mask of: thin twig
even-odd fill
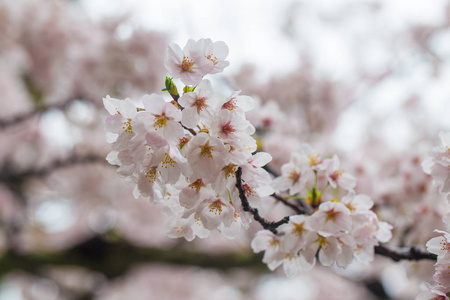
[[[285,205],[289,207],[299,214],[305,214],[306,212],[303,207],[300,207],[295,205],[291,203],[287,200],[285,199],[281,196],[275,193],[271,195],[271,196]]]

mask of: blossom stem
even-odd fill
[[[239,192],[239,197],[241,201],[242,207],[243,205],[243,210],[251,213],[256,221],[261,224],[263,228],[269,230],[275,234],[277,234],[277,229],[281,225],[289,222],[289,216],[287,216],[277,222],[269,221],[260,216],[258,209],[251,207],[245,194],[245,191],[242,185],[242,180],[241,178],[242,174],[242,170],[240,166],[236,172],[236,186]]]
[[[285,205],[291,208],[296,212],[299,214],[308,214],[307,207],[303,206],[301,202],[297,202],[299,203],[299,206],[295,206],[297,205],[291,203],[286,199],[279,195],[275,193],[271,195],[271,196]]]

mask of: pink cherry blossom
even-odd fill
[[[180,78],[186,85],[198,85],[203,77],[205,75],[211,72],[215,67],[214,62],[206,57],[205,56],[203,51],[206,50],[204,40],[195,41],[190,38],[183,50],[176,44],[171,44],[168,48],[168,55],[165,61],[165,65],[171,76],[176,78]]]

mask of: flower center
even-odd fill
[[[201,157],[208,156],[210,158],[212,158],[212,154],[214,147],[210,145],[208,140],[204,145],[200,146],[201,151],[200,154]]]
[[[334,222],[336,219],[339,213],[340,212],[338,212],[333,209],[330,210],[325,213],[327,213],[326,222],[330,221],[330,220]]]
[[[166,168],[167,168],[169,164],[172,167],[174,167],[175,163],[175,161],[169,156],[167,152],[166,152],[163,160],[162,161],[163,167]]]
[[[334,171],[330,176],[331,179],[336,182],[341,176],[342,175],[342,171],[340,170],[336,170],[338,171]]]
[[[300,237],[301,237],[303,232],[305,231],[304,226],[304,222],[303,222],[299,224],[297,223],[293,223],[294,228],[292,229],[292,233]]]
[[[153,115],[155,116],[155,120],[154,124],[155,130],[159,129],[163,127],[167,126],[167,121],[168,121],[172,118],[167,117],[164,112],[160,115]]]
[[[300,177],[301,176],[299,172],[293,171],[289,174],[288,178],[292,181],[292,184],[296,184],[299,181]]]
[[[235,103],[236,102],[236,98],[233,98],[223,104],[222,107],[222,109],[226,109],[230,111],[234,110],[237,107]]]
[[[244,183],[243,188],[245,192],[246,197],[254,196],[255,194],[254,190],[247,184],[245,184]]]
[[[178,67],[180,67],[183,73],[184,72],[188,72],[192,73],[193,72],[192,67],[194,64],[193,60],[189,59],[188,57],[184,56],[181,65],[178,65]]]
[[[231,126],[231,121],[229,122],[224,125],[223,125],[222,129],[222,133],[226,134],[227,135],[234,133],[236,131],[232,125]]]
[[[311,166],[315,166],[321,163],[321,157],[320,159],[319,155],[315,154],[309,154],[308,157],[310,160],[310,164]]]
[[[235,170],[237,166],[238,165],[233,164],[229,164],[222,168],[222,169],[225,173],[225,178],[229,178],[231,176],[235,176],[236,172],[235,174]]]
[[[199,112],[202,111],[206,106],[207,108],[207,104],[204,102],[206,102],[206,98],[204,97],[200,97],[202,98],[197,97],[195,102],[191,105],[197,107],[197,113],[201,113]]]
[[[199,178],[188,186],[189,188],[194,189],[198,192],[199,192],[202,187],[205,187],[205,184],[204,184],[202,179],[200,178]]]
[[[213,54],[212,54],[205,56],[208,60],[212,61],[215,66],[217,63],[217,59],[218,61],[217,57],[213,56]]]
[[[149,179],[148,180],[149,182],[154,183],[156,179],[156,174],[157,166],[152,166],[147,172],[146,170],[145,177]]]
[[[126,132],[133,133],[133,129],[131,125],[131,123],[132,119],[130,118],[129,117],[125,123],[124,121],[124,126],[122,127],[125,131]]]
[[[219,199],[218,199],[214,201],[209,205],[209,212],[212,212],[217,215],[218,214],[220,215],[222,212],[222,208],[223,204],[221,200]]]

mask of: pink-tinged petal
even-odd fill
[[[132,119],[136,116],[137,112],[137,109],[134,103],[128,98],[126,98],[126,99],[120,102],[119,105],[119,111],[124,118],[128,119]]]
[[[191,105],[195,103],[197,96],[198,95],[194,92],[187,92],[189,93],[184,93],[179,99],[178,101],[180,105],[184,107],[186,109],[190,107]]]
[[[293,277],[299,274],[301,270],[300,268],[300,264],[299,259],[302,259],[298,256],[290,256],[286,258],[285,258],[283,262],[283,270],[285,273],[287,277]]]
[[[263,186],[256,187],[255,190],[259,197],[267,197],[273,194],[274,193],[274,189],[271,186],[267,185],[261,185]]]
[[[167,140],[156,133],[152,131],[150,131],[145,135],[145,139],[149,147],[156,151],[157,150],[167,145]]]
[[[169,143],[173,145],[177,144],[179,141],[184,135],[184,131],[180,123],[174,122],[168,122],[166,127],[165,128],[164,135]]]
[[[142,99],[146,111],[150,112],[154,114],[162,114],[164,106],[166,105],[166,102],[162,96],[156,94],[153,94],[149,95],[144,95]]]
[[[177,108],[171,103],[167,101],[163,108],[163,111],[167,117],[171,119],[171,121],[176,122],[180,122],[181,120],[181,111]]]
[[[216,56],[218,60],[222,60],[226,58],[227,57],[229,53],[229,49],[225,42],[221,41],[216,41],[218,42],[214,42],[213,48],[214,54],[214,56]]]
[[[107,132],[106,133],[106,141],[109,143],[115,143],[116,139],[117,141],[118,135],[117,133]]]
[[[249,163],[255,167],[262,167],[264,166],[272,160],[272,156],[268,153],[264,152],[259,152],[255,154],[254,154],[252,158],[249,161]]]
[[[120,151],[125,150],[128,146],[129,141],[131,140],[134,135],[133,133],[127,132],[122,132],[118,137],[114,144],[112,146],[114,150]]]
[[[349,190],[353,189],[356,185],[356,177],[355,177],[349,173],[344,173],[339,177],[338,182],[338,184],[343,188],[347,190]]]
[[[354,199],[354,204],[356,209],[365,210],[369,210],[371,209],[373,205],[373,201],[369,196],[360,194],[362,195],[356,195]]]
[[[200,193],[198,192],[194,189],[188,188],[184,188],[180,193],[179,198],[180,204],[184,207],[190,209],[196,206],[200,201]]]
[[[114,133],[118,133],[122,131],[123,131],[124,123],[124,118],[120,115],[111,115],[106,118],[105,125],[106,130]]]
[[[182,112],[182,118],[181,120],[182,124],[188,128],[196,128],[199,123],[200,119],[200,115],[197,113],[197,109],[193,107],[186,107]]]
[[[264,251],[269,247],[271,242],[275,237],[273,233],[267,230],[261,230],[256,233],[256,234],[251,243],[251,247],[254,252],[257,253]]]
[[[439,135],[439,137],[441,140],[442,145],[447,148],[450,148],[450,132],[440,132]]]
[[[103,97],[103,102],[105,109],[111,114],[109,115],[114,115],[118,113],[119,103],[122,101],[114,98],[111,98],[108,94],[104,99]]]
[[[199,72],[191,72],[193,73],[188,72],[184,72],[180,74],[180,78],[184,84],[192,86],[195,86],[199,84],[199,83],[202,79],[204,75],[203,75]]]
[[[327,238],[327,244],[322,246],[319,252],[319,260],[322,265],[327,266],[331,266],[335,261],[339,251],[340,251],[337,240],[334,238]]]
[[[179,78],[181,72],[181,68],[178,66],[182,64],[183,56],[183,52],[180,47],[176,44],[170,44],[168,47],[168,55],[164,63],[165,66],[171,76],[174,77]]]
[[[378,224],[379,227],[376,233],[376,239],[382,243],[385,243],[391,240],[392,236],[392,225],[386,222],[379,221]]]
[[[187,219],[173,219],[168,222],[166,226],[166,231],[168,236],[172,238],[176,238],[183,237],[188,241],[191,241],[195,238],[195,234],[192,228],[192,225],[194,222],[191,217]]]
[[[113,165],[117,165],[120,163],[120,159],[119,161],[118,156],[119,152],[117,151],[111,151],[107,156],[106,158],[107,162]]]
[[[239,107],[245,112],[252,110],[254,108],[255,102],[253,98],[249,96],[240,95],[242,96],[236,96],[236,103],[238,107]]]
[[[439,256],[443,255],[450,250],[450,244],[445,237],[441,236],[430,239],[426,244],[427,250],[430,252]]]

